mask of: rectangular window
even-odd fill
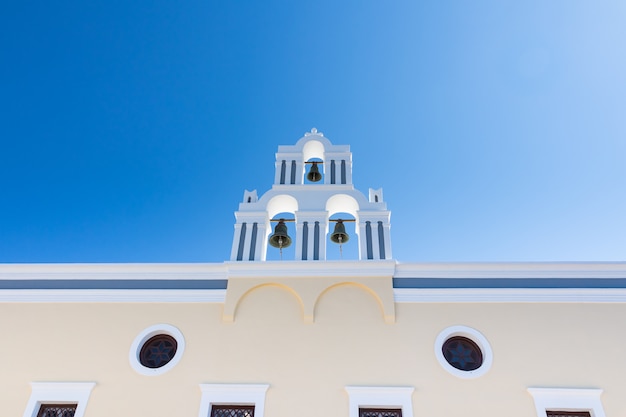
[[[255,407],[246,405],[212,405],[211,410],[211,417],[254,417],[254,411]]]
[[[547,388],[531,387],[527,389],[535,401],[536,417],[604,417],[605,415],[600,398],[602,393],[602,389],[566,388]]]
[[[414,387],[402,387],[346,386],[345,388],[349,397],[349,417],[413,417],[412,395],[414,391]]]
[[[402,417],[402,409],[391,409],[369,408],[359,408],[359,417]]]
[[[269,387],[269,384],[200,384],[200,389],[202,393],[199,417],[264,417],[264,409],[266,392]]]
[[[77,404],[42,404],[36,417],[74,417],[75,415]]]

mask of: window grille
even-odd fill
[[[211,409],[211,417],[254,417],[254,406],[234,405],[213,405]]]
[[[359,408],[359,417],[402,417],[402,409],[385,409],[363,408]]]
[[[37,417],[74,417],[77,405],[75,404],[43,404],[40,408]]]
[[[171,336],[167,334],[159,334],[147,340],[143,345],[140,352],[140,363],[147,368],[156,369],[164,366],[174,358],[177,350],[177,341]]]
[[[546,411],[547,417],[591,417],[591,416],[590,412],[586,411]]]

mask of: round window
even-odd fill
[[[168,371],[176,365],[180,360],[185,349],[185,341],[181,332],[175,327],[168,324],[158,324],[144,329],[135,339],[132,344],[129,353],[129,360],[133,369],[139,373],[145,375],[159,375]]]
[[[139,357],[141,365],[152,369],[159,368],[170,362],[175,356],[177,349],[177,342],[172,336],[165,334],[160,334],[152,337],[145,342],[141,348]]]
[[[491,367],[493,360],[493,355],[491,347],[488,341],[481,333],[474,329],[466,326],[453,326],[447,328],[440,332],[435,341],[435,355],[438,361],[443,368],[450,373],[460,378],[475,378],[484,375]]]
[[[454,336],[445,341],[442,347],[442,352],[447,362],[455,368],[464,371],[472,371],[478,369],[483,363],[483,355],[481,350],[477,344],[468,338],[460,336]]]

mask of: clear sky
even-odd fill
[[[246,188],[266,192],[273,183],[276,146],[293,144],[315,126],[335,144],[351,145],[356,189],[383,188],[391,217],[394,258],[403,261],[626,261],[626,2],[562,0],[496,1],[132,1],[60,1],[4,2],[0,20],[0,262],[219,262],[229,259],[235,212]]]

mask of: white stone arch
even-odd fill
[[[358,214],[360,207],[358,201],[352,196],[345,194],[335,194],[329,198],[326,202],[325,208],[328,213],[329,217],[336,213],[341,212],[345,212],[351,214],[358,222]]]
[[[303,161],[306,162],[314,158],[318,158],[324,161],[325,149],[324,145],[320,141],[316,140],[309,140],[303,147],[302,153],[303,157]]]
[[[325,149],[327,149],[333,146],[329,139],[326,138],[322,133],[317,131],[314,127],[311,132],[307,132],[304,136],[299,139],[293,147],[297,149],[303,149],[306,144],[313,141],[319,142]]]
[[[297,199],[290,195],[286,194],[280,194],[271,198],[268,202],[266,208],[269,218],[271,219],[277,214],[286,212],[294,214],[298,211],[298,203]]]

